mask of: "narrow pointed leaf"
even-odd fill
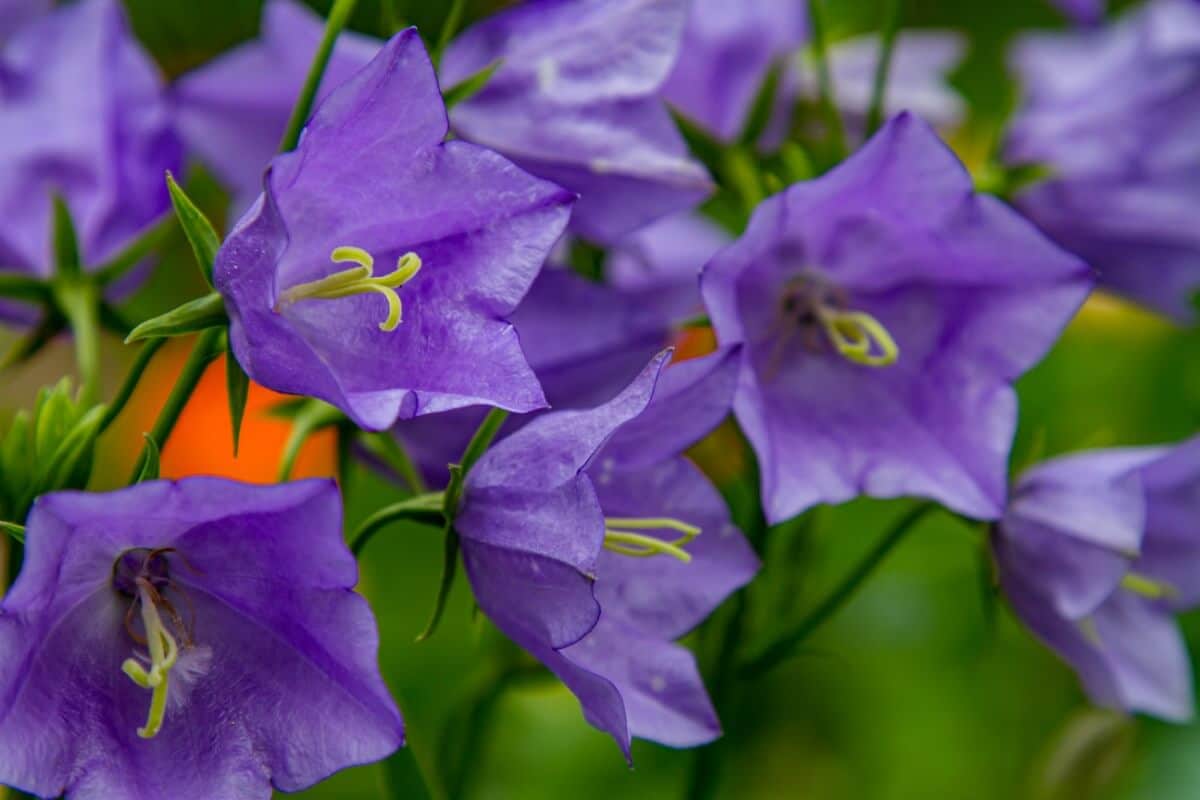
[[[226,380],[227,394],[232,428],[233,450],[235,458],[238,453],[240,437],[240,431],[248,398],[250,380],[231,350],[227,345],[226,352]]]
[[[56,194],[53,199],[53,249],[56,273],[65,276],[77,275],[81,274],[80,254],[75,226],[68,207],[62,197]]]
[[[464,101],[468,100],[484,88],[487,83],[502,64],[502,59],[496,59],[474,73],[443,92],[444,103],[447,110]]]
[[[50,291],[48,285],[40,278],[0,269],[0,297],[37,302],[44,301],[49,295]]]
[[[25,530],[24,526],[14,523],[4,521],[0,521],[0,530],[2,530],[20,544],[24,544],[25,538]]]
[[[153,436],[145,432],[144,437],[146,441],[145,456],[140,472],[134,483],[139,483],[151,480],[158,480],[160,473],[160,450]]]
[[[740,144],[751,145],[758,141],[768,125],[774,106],[784,62],[780,60],[775,62],[768,71],[758,89],[745,124],[739,137]]]
[[[190,244],[201,272],[207,282],[211,287],[213,266],[220,243],[220,239],[211,223],[168,172],[166,179],[174,211],[184,233]]]
[[[126,343],[157,337],[169,337],[183,335],[210,328],[228,325],[224,302],[220,295],[215,292],[188,302],[159,316],[146,321],[136,326],[126,339]]]

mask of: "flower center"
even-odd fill
[[[701,529],[673,518],[629,518],[607,517],[604,541],[604,548],[623,555],[638,557],[648,557],[658,555],[669,555],[687,564],[693,557],[683,548],[701,533]],[[667,541],[642,531],[670,530],[681,534],[677,539]]]
[[[121,554],[113,568],[113,586],[121,594],[132,599],[125,618],[125,630],[130,639],[145,651],[137,650],[122,663],[121,671],[140,687],[152,693],[146,724],[136,730],[140,738],[151,739],[160,732],[166,716],[171,671],[178,663],[182,646],[191,647],[191,637],[183,620],[163,593],[172,586],[166,557],[170,549],[137,548]],[[135,616],[140,617],[142,633],[138,633]]]
[[[822,335],[844,359],[863,366],[878,367],[891,365],[898,359],[899,349],[894,339],[880,321],[865,311],[850,309],[844,293],[815,275],[805,273],[789,281],[783,291],[782,312],[786,320],[792,321],[811,341]]]
[[[283,291],[274,309],[277,313],[286,307],[303,300],[326,299],[337,299],[370,292],[378,293],[386,299],[388,306],[388,316],[379,325],[380,330],[387,332],[395,330],[402,321],[402,304],[397,290],[415,276],[422,266],[422,261],[416,253],[410,251],[399,257],[395,270],[384,276],[375,277],[373,273],[374,259],[369,253],[358,247],[343,246],[333,249],[330,260],[337,264],[351,263],[357,265],[317,280],[299,284]]]

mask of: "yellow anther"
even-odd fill
[[[396,290],[413,278],[421,268],[422,262],[417,253],[407,252],[399,258],[395,269],[388,275],[373,277],[374,258],[362,248],[350,246],[339,246],[332,251],[331,260],[338,264],[350,263],[357,265],[317,280],[300,284],[283,291],[275,311],[302,300],[343,298],[372,291],[383,296],[388,303],[388,314],[378,328],[386,332],[395,330],[402,321],[402,306],[400,298]]]
[[[873,315],[860,311],[842,311],[821,306],[817,315],[830,341],[841,355],[851,362],[866,366],[878,367],[893,364],[898,359],[899,349],[895,341],[885,327]]]
[[[1121,578],[1121,588],[1148,599],[1156,600],[1178,596],[1178,590],[1170,584],[1150,578],[1131,571]]]
[[[648,557],[658,555],[668,555],[686,563],[690,562],[692,556],[683,548],[702,532],[699,528],[672,518],[607,518],[604,541],[604,548],[623,555],[638,557]],[[651,535],[636,532],[625,528],[643,529],[644,530],[667,529],[679,532],[681,536],[672,541],[666,541]]]

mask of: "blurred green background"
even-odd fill
[[[427,774],[450,773],[450,795],[483,798],[682,798],[697,758],[721,760],[719,796],[733,798],[1044,798],[1194,798],[1200,796],[1200,726],[1171,726],[1088,709],[1074,675],[1018,625],[994,593],[981,530],[935,514],[906,539],[847,607],[808,642],[798,656],[762,678],[735,683],[720,701],[726,737],[716,746],[692,754],[637,742],[631,770],[610,739],[586,725],[572,696],[551,679],[540,677],[474,612],[465,582],[460,580],[441,628],[429,642],[414,643],[432,608],[441,562],[441,537],[431,529],[393,527],[376,539],[363,560],[362,587],[381,622],[383,670],[405,713],[414,752]],[[1015,464],[1082,447],[1176,441],[1200,428],[1200,336],[1104,297],[1092,300],[1047,359],[1021,381],[1021,428],[1014,451]],[[812,607],[910,503],[856,502],[768,532],[768,564],[749,599],[749,631],[756,635]],[[970,102],[973,116],[953,141],[968,161],[987,149],[1011,104],[1012,88],[1003,68],[1005,46],[1020,29],[1063,25],[1043,0],[995,3],[954,0],[905,0],[905,26],[954,28],[968,34],[971,56],[953,80]],[[195,66],[255,32],[261,4],[252,0],[126,0],[138,35],[171,76]],[[114,486],[125,473],[187,349],[173,346],[128,417],[103,439],[96,486]],[[227,414],[219,391],[200,395],[191,423],[201,434],[175,438],[165,451],[166,471],[220,471],[227,455],[205,461],[201,448],[226,447]],[[127,309],[138,319],[197,295],[202,288],[185,246],[178,242],[153,279]],[[0,425],[15,409],[30,405],[38,387],[72,369],[69,343],[57,343],[36,360],[2,376]],[[313,798],[371,798],[379,796],[380,767],[348,770],[301,796]],[[882,13],[878,0],[827,1],[834,37],[872,29]],[[396,497],[394,489],[361,469],[349,477],[349,524]],[[267,480],[287,429],[265,421],[262,404],[251,407],[262,426],[246,458],[267,465],[249,476]],[[434,38],[450,3],[400,0],[398,13]],[[118,383],[133,353],[110,338],[104,348],[109,393]],[[382,34],[385,17],[377,0],[360,0],[352,27]],[[727,607],[693,640],[707,669],[715,661],[713,633],[726,623]],[[331,443],[315,442],[305,470],[317,474],[329,468]],[[1194,651],[1200,646],[1200,616],[1183,619]],[[500,4],[468,2],[468,19]],[[504,670],[516,679],[498,688],[492,678]],[[220,197],[201,189],[200,195],[216,210]]]

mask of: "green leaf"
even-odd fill
[[[157,337],[169,337],[183,335],[215,327],[223,327],[229,323],[222,297],[215,292],[183,304],[163,314],[145,321],[135,327],[126,339],[126,343]]]
[[[145,455],[140,472],[134,483],[139,483],[158,479],[160,474],[160,450],[153,436],[149,433],[143,433],[146,442]]]
[[[166,180],[175,213],[181,227],[191,247],[202,274],[208,284],[212,287],[212,274],[217,252],[220,246],[220,239],[211,223],[173,178],[171,173],[167,171]]]
[[[62,378],[54,388],[44,388],[39,394],[35,415],[33,446],[34,459],[39,462],[50,454],[67,429],[74,421],[74,409],[69,397],[70,385],[68,378]]]
[[[459,535],[452,525],[447,525],[445,532],[442,572],[434,608],[430,619],[425,628],[417,637],[416,642],[423,642],[433,635],[437,628],[444,613],[449,595],[456,575],[459,550]]]
[[[469,99],[482,90],[487,83],[502,64],[502,59],[496,59],[479,70],[443,92],[443,98],[446,109],[449,110],[458,104]]]
[[[233,451],[236,458],[239,449],[240,431],[248,398],[250,383],[250,379],[236,358],[231,347],[226,345],[226,388],[232,428]]]
[[[55,194],[53,198],[53,250],[57,275],[78,276],[81,272],[80,255],[76,230],[68,207],[60,195]]]
[[[780,79],[785,62],[781,59],[776,61],[770,68],[760,85],[754,99],[745,124],[739,136],[739,142],[744,145],[754,145],[762,135],[770,120],[775,104]]]
[[[105,410],[104,406],[95,406],[82,417],[59,443],[43,472],[43,477],[37,483],[37,494],[64,489],[84,489],[90,475],[95,441],[99,433]]]
[[[0,297],[38,302],[44,302],[49,296],[50,291],[47,283],[39,278],[5,270],[0,272]]]
[[[431,800],[433,796],[427,786],[411,747],[405,745],[382,763],[383,774],[386,790],[385,796],[399,800]]]
[[[0,521],[0,530],[2,530],[14,539],[17,543],[24,544],[25,540],[25,530],[24,526],[18,524],[5,521]]]

